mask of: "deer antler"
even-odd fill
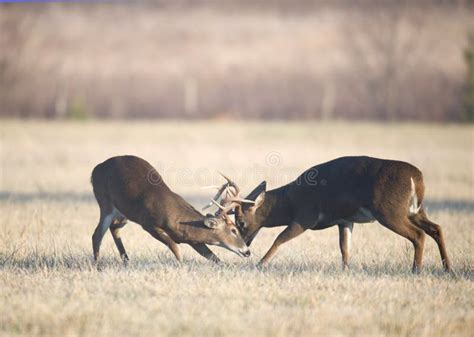
[[[214,205],[219,206],[219,211],[215,214],[223,212],[226,213],[236,206],[240,205],[242,203],[254,203],[253,201],[240,198],[240,189],[235,182],[225,175],[220,172],[219,173],[227,182],[220,187],[216,186],[210,186],[205,188],[218,188],[216,195],[211,200],[203,209],[204,210]],[[224,192],[227,194],[221,200],[221,202],[218,201],[221,197]]]
[[[255,201],[247,199],[237,198],[230,198],[225,201],[227,201],[234,202],[240,204],[240,203],[255,204]]]
[[[233,187],[235,190],[234,198],[235,197],[237,197],[240,193],[240,189],[235,182],[234,182],[228,177],[221,172],[218,173],[223,177],[223,178],[227,180],[227,183],[229,187]]]
[[[213,204],[213,202],[212,201],[217,201],[223,192],[227,189],[228,185],[228,183],[224,184],[219,188],[217,185],[218,190],[216,194],[212,200],[211,202],[207,204],[207,205],[203,207],[203,211],[204,210],[212,206]],[[214,186],[211,187],[214,188]],[[210,186],[209,188],[211,188]]]
[[[217,216],[221,214],[223,214],[227,215],[228,212],[232,210],[233,206],[234,208],[235,206],[233,202],[224,206],[217,202],[218,201],[212,200],[211,199],[211,203],[217,206],[220,209],[214,214]]]

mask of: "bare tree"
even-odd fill
[[[374,7],[369,16],[366,11],[358,11],[354,12],[355,20],[350,20],[353,25],[355,21],[357,26],[347,26],[345,35],[349,52],[352,56],[353,67],[361,90],[360,94],[367,98],[368,117],[379,117],[386,120],[393,120],[403,114],[407,101],[405,95],[411,95],[414,91],[407,89],[414,84],[410,83],[412,77],[420,75],[423,63],[423,53],[432,42],[425,36],[423,45],[420,44],[423,22],[418,8],[407,5]]]

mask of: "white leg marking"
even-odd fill
[[[101,232],[101,236],[104,236],[105,233],[109,228],[114,218],[114,212],[112,212],[112,213],[106,216],[100,225]]]
[[[347,252],[349,252],[351,248],[351,239],[353,226],[352,224],[349,226],[344,227],[344,234],[347,239],[346,239],[345,243],[345,247],[344,247]]]

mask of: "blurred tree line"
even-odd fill
[[[106,118],[329,119],[417,120],[430,121],[472,121],[474,105],[474,59],[472,36],[466,46],[467,32],[473,29],[474,18],[472,5],[464,1],[332,1],[192,1],[162,1],[128,4],[80,4],[0,5],[0,115],[30,118]]]
[[[465,121],[472,122],[474,121],[474,32],[471,32],[469,36],[469,40],[465,55],[467,66],[467,76],[465,93],[464,102],[464,113],[463,118]]]

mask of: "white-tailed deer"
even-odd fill
[[[187,243],[204,257],[215,262],[220,261],[206,245],[217,245],[228,249],[241,256],[249,256],[250,252],[236,226],[225,213],[219,216],[203,215],[167,186],[159,174],[149,163],[142,159],[134,156],[120,156],[111,158],[96,166],[92,173],[91,180],[95,196],[100,208],[100,218],[99,223],[92,237],[94,257],[98,261],[100,247],[103,236],[109,227],[115,243],[124,262],[128,261],[128,257],[122,242],[119,232],[128,219],[139,224],[155,238],[168,246],[178,261],[182,261],[178,247],[178,243]]]
[[[262,227],[288,226],[279,235],[260,262],[266,264],[276,252],[280,245],[303,233],[307,229],[318,230],[338,225],[340,248],[344,267],[348,265],[353,224],[377,221],[384,226],[409,240],[414,246],[413,272],[421,269],[424,246],[425,233],[432,237],[437,243],[441,256],[442,263],[446,271],[452,270],[446,250],[441,226],[430,221],[423,208],[424,184],[421,171],[409,163],[361,156],[362,157],[342,157],[310,168],[294,181],[277,189],[266,191],[266,182],[263,182],[244,199],[239,198],[239,189],[235,183],[227,178],[227,183],[223,185],[212,202],[220,208],[216,214],[235,212],[235,218],[246,244],[250,245],[255,236]]]

